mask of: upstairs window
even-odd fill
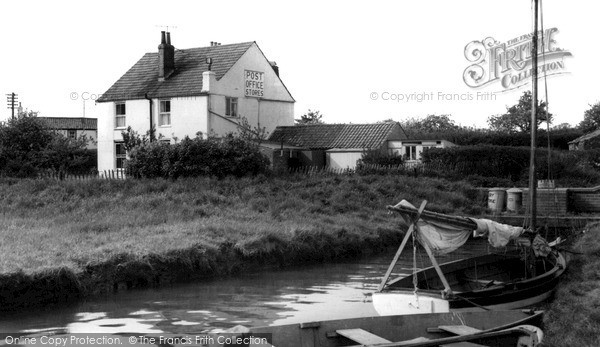
[[[115,106],[115,127],[118,128],[125,128],[126,126],[126,108],[125,103],[116,103]]]
[[[231,117],[237,117],[238,115],[238,99],[236,98],[230,97],[226,97],[226,110],[225,115]]]
[[[76,134],[76,130],[72,129],[70,130],[68,130],[67,133],[69,139],[74,139],[72,140],[76,139],[77,135]]]
[[[170,118],[171,110],[171,105],[170,100],[160,100],[159,105],[159,126],[167,126],[171,125],[171,116]]]

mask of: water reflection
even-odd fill
[[[357,260],[349,263],[320,265],[287,270],[263,272],[243,275],[234,278],[175,286],[151,290],[131,291],[66,307],[38,312],[26,312],[14,314],[0,318],[1,332],[18,332],[31,334],[44,333],[102,333],[106,334],[135,333],[145,334],[162,333],[202,333],[220,331],[237,325],[254,326],[376,315],[372,307],[370,294],[375,290],[393,255],[393,254]],[[397,272],[409,272],[412,265],[412,255],[408,252],[401,258]],[[467,247],[467,252],[476,253],[486,250],[478,240]],[[430,266],[426,258],[420,257],[420,266]],[[462,257],[459,252],[454,258]]]

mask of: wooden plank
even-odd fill
[[[428,338],[422,337],[418,337],[410,340],[408,340],[402,341],[398,343],[398,346],[407,345],[412,344],[426,342],[431,340]]]
[[[486,346],[469,342],[465,341],[466,342],[462,342],[447,344],[443,344],[439,346],[441,347],[486,347]]]
[[[362,329],[342,329],[340,330],[335,330],[338,334],[343,336],[360,344],[367,345],[386,343],[390,343],[391,341],[385,339],[377,335],[371,333]]]
[[[404,248],[409,239],[412,235],[415,225],[419,219],[421,214],[424,210],[427,203],[424,199],[419,209],[415,218],[411,224],[404,238],[390,265],[379,286],[377,291],[381,292],[385,286]]]
[[[378,345],[378,347],[398,347],[402,346],[419,347],[426,346],[428,347],[448,345],[452,346],[453,343],[468,342],[469,340],[486,338],[485,339],[503,338],[504,337],[515,336],[515,341],[517,337],[526,335],[521,331],[517,329],[510,329],[508,330],[490,332],[483,332],[475,336],[470,335],[462,336],[457,336],[435,339],[419,341],[413,341],[411,340]],[[353,347],[358,347],[362,345],[352,346]]]
[[[466,335],[475,334],[481,332],[481,330],[469,326],[463,325],[441,325],[443,326],[438,326],[438,328],[445,331],[453,334],[462,336]]]

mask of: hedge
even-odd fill
[[[436,147],[424,151],[422,156],[424,165],[444,168],[443,172],[438,172],[439,175],[446,176],[464,177],[470,175],[508,179],[513,182],[526,182],[529,174],[530,148],[526,147],[513,147],[481,145],[483,146],[460,146],[441,149]],[[539,179],[557,179],[566,184],[587,185],[600,183],[600,150],[584,151],[565,151],[549,150],[539,147],[536,151],[536,173]],[[548,165],[548,155],[550,160]]]
[[[160,142],[147,143],[133,148],[129,154],[129,158],[126,163],[127,170],[133,177],[154,178],[160,177],[174,179],[180,177],[212,176],[220,178],[231,176],[239,177],[269,172],[269,159],[259,152],[258,144],[230,135],[220,139],[215,138],[203,139],[199,137],[192,139],[187,137],[179,143],[172,145]]]

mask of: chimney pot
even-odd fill
[[[174,52],[175,48],[170,43],[170,33],[165,33],[165,31],[161,31],[161,43],[158,47],[159,64],[158,69],[158,80],[163,81],[167,78],[173,73],[175,69],[174,56]]]

